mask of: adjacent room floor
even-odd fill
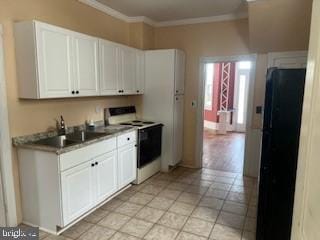
[[[63,233],[61,237],[55,237],[41,232],[41,239],[59,239],[63,240],[76,239],[91,239],[132,240],[142,239],[151,240],[203,240],[207,239],[222,240],[255,240],[254,234],[256,223],[256,207],[257,203],[256,180],[243,177],[239,174],[208,169],[196,170],[179,167],[171,173],[160,173],[141,185],[131,187],[109,202]]]
[[[213,130],[208,129],[204,129],[203,157],[203,167],[212,169],[216,170],[232,172],[241,173],[243,169],[244,155],[245,134],[241,133],[229,133],[225,135],[219,135]]]

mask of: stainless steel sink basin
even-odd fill
[[[98,138],[104,136],[108,135],[108,133],[81,131],[77,132],[76,132],[65,135],[52,137],[33,142],[33,144],[37,145],[41,145],[53,147],[58,148],[64,148],[69,146]]]
[[[62,148],[73,145],[78,143],[78,142],[73,140],[67,139],[68,138],[64,135],[62,136],[57,136],[44,139],[35,142],[32,144],[41,145],[49,146],[51,147]]]
[[[67,135],[67,139],[74,141],[82,142],[94,139],[108,135],[105,133],[98,132],[80,131],[76,131],[78,132],[71,133]]]

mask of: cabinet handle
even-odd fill
[[[75,91],[70,92],[73,94],[75,94]]]
[[[95,162],[95,165],[98,165],[98,162]]]
[[[137,90],[137,94],[138,93],[141,91]]]
[[[177,96],[176,100],[179,100]]]
[[[128,142],[130,139],[131,138],[127,138]]]
[[[176,94],[177,93],[180,91],[176,90]]]
[[[121,90],[118,90],[119,93],[121,93]]]
[[[76,91],[76,94],[79,94],[79,91]]]
[[[93,163],[92,162],[91,167],[94,167],[96,165]]]

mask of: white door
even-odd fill
[[[70,169],[66,171],[61,173],[62,199],[62,207],[63,211],[64,225],[69,223],[81,215],[94,206],[95,202],[94,185],[95,184],[94,177],[94,163],[87,162],[75,167]]]
[[[169,164],[173,166],[177,164],[182,160],[183,144],[183,123],[184,103],[184,97],[181,95],[177,95],[175,96],[174,109],[174,117],[173,138],[173,144],[174,148],[173,149],[174,153],[172,161],[174,161]]]
[[[130,144],[118,149],[118,185],[119,189],[127,185],[136,179],[137,163],[137,150],[135,144]]]
[[[121,47],[119,48],[120,54],[120,77],[121,81],[120,88],[122,94],[135,94],[136,92],[136,50],[134,49],[129,48],[125,47]]]
[[[76,96],[95,96],[99,95],[99,86],[98,51],[98,39],[82,34],[78,34],[74,33],[74,52],[75,58],[74,56],[75,72],[75,84]]]
[[[136,55],[136,94],[142,94],[144,93],[145,81],[145,55],[144,51],[137,50]]]
[[[176,54],[175,55],[175,94],[184,94],[184,87],[185,69],[185,53],[179,50],[175,50]]]
[[[110,196],[117,191],[117,152],[115,149],[115,151],[105,154],[93,160],[95,164],[96,185],[96,200],[98,204]]]
[[[250,69],[240,69],[237,67],[236,75],[235,79],[234,104],[234,115],[233,122],[234,130],[238,132],[245,132],[246,130],[248,99],[248,94],[250,78]]]
[[[71,91],[74,91],[73,79],[74,79],[72,67],[72,37],[71,32],[60,28],[37,22],[36,25],[37,57],[38,63],[39,84],[40,98],[48,98],[69,97],[73,96]]]
[[[114,95],[121,94],[117,91],[119,91],[119,57],[118,46],[115,44],[111,42],[103,40],[99,40],[100,56],[100,94],[103,95]]]

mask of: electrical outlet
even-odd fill
[[[102,111],[102,107],[100,106],[96,106],[95,111],[97,114],[101,113]]]

